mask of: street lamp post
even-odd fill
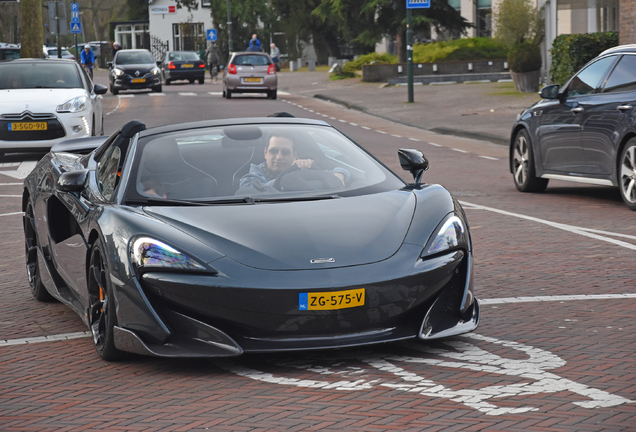
[[[231,27],[232,21],[231,23],[230,7],[229,0],[226,0],[227,12],[227,16],[228,36],[228,42],[229,56],[232,52],[232,42]]]

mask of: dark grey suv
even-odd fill
[[[122,90],[151,89],[155,92],[161,92],[162,88],[160,70],[157,66],[155,60],[150,51],[143,49],[136,49],[132,50],[121,50],[117,52],[112,62],[108,62],[110,91],[113,95],[117,95]]]
[[[618,186],[626,206],[636,212],[636,45],[625,45],[607,50],[587,64],[562,87],[551,85],[541,89],[540,94],[543,99],[519,115],[513,127],[510,145],[510,168],[517,190],[524,192],[543,192],[546,188],[550,178],[599,185]]]

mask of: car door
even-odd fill
[[[539,150],[543,169],[548,170],[573,174],[585,174],[588,170],[584,150],[581,139],[581,127],[583,120],[584,105],[591,98],[608,69],[615,60],[615,57],[607,57],[598,60],[584,68],[567,83],[559,99],[547,104],[542,108],[540,124],[537,133],[539,141]]]
[[[96,94],[94,91],[94,84],[84,69],[85,68],[79,68],[83,79],[84,87],[88,94],[90,102],[89,102],[91,114],[90,118],[94,120],[94,124],[90,125],[96,129],[90,131],[94,135],[98,135],[102,128],[102,124],[103,116],[101,96]]]
[[[585,152],[589,174],[608,177],[613,173],[619,144],[630,124],[636,105],[636,55],[626,54],[620,57],[606,80],[602,83],[601,88],[594,96],[580,106],[584,108],[581,133],[583,147]]]

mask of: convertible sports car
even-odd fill
[[[218,357],[253,352],[345,347],[414,338],[433,339],[473,331],[479,323],[479,305],[474,296],[472,247],[465,214],[457,200],[443,187],[419,182],[429,163],[420,151],[404,149],[397,152],[402,167],[414,175],[414,184],[405,183],[371,155],[325,122],[305,119],[272,117],[207,121],[147,129],[141,122],[131,121],[113,135],[67,141],[54,146],[25,180],[23,201],[27,272],[33,296],[40,301],[58,300],[75,310],[91,330],[98,355],[107,360],[117,360],[130,353],[168,357]],[[286,158],[292,165],[276,175],[275,162]]]

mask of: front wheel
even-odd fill
[[[225,90],[225,95],[227,99],[231,99],[232,97],[232,92],[228,89]]]
[[[34,212],[32,204],[29,202],[24,215],[23,224],[25,239],[26,270],[32,295],[37,300],[43,302],[52,302],[54,299],[44,286],[41,277],[41,271],[39,266],[38,253],[39,247],[36,233]]]
[[[620,161],[619,184],[622,199],[628,208],[633,211],[636,211],[636,138],[632,138],[627,143],[621,153]]]
[[[101,358],[107,361],[119,360],[125,357],[126,353],[117,349],[114,343],[114,327],[116,323],[116,316],[115,305],[106,256],[106,251],[102,242],[99,238],[91,249],[89,265],[87,272],[89,297],[89,325],[93,338],[96,351]]]
[[[154,87],[152,90],[153,92],[160,93],[162,92],[162,86],[161,85]]]
[[[275,100],[277,99],[277,90],[275,89],[268,92],[268,96],[270,99]]]
[[[198,78],[198,83],[200,84],[204,84],[204,78],[200,78],[199,80]]]
[[[513,169],[513,178],[516,188],[522,192],[543,192],[547,187],[549,180],[536,177],[532,145],[528,133],[524,128],[517,133],[512,149]]]

